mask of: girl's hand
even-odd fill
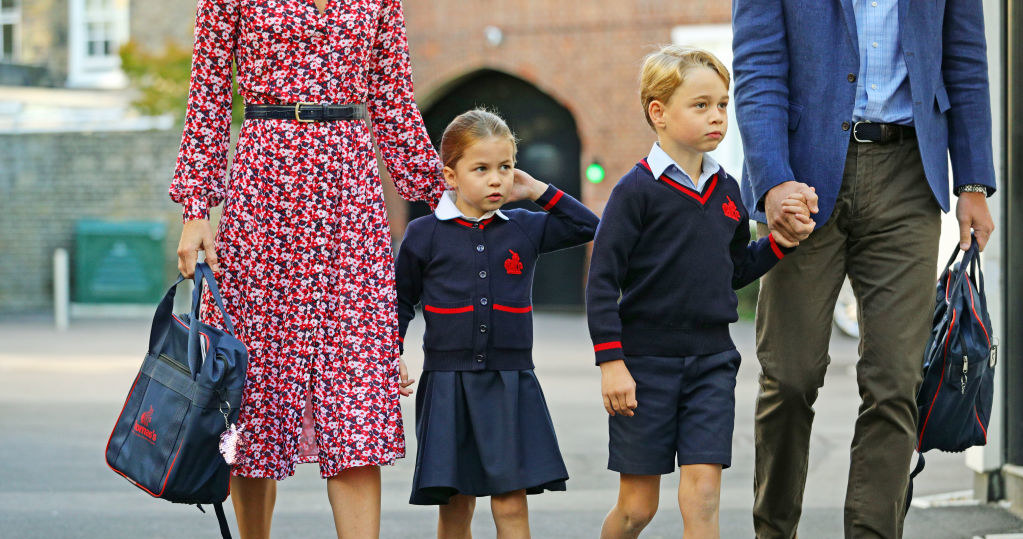
[[[507,202],[514,202],[527,199],[531,200],[535,200],[541,196],[547,189],[547,184],[535,179],[531,175],[524,171],[516,168],[513,175],[514,181],[508,197]]]
[[[638,406],[636,398],[636,384],[623,359],[600,363],[601,375],[601,387],[605,410],[612,416],[618,413],[624,416],[634,416],[633,410]]]
[[[413,389],[410,386],[416,381],[409,378],[407,367],[403,359],[399,359],[400,394],[405,397],[409,396],[413,393]]]
[[[177,251],[179,272],[186,278],[193,278],[194,271],[199,251],[204,251],[206,262],[214,272],[219,272],[219,266],[214,243],[214,236],[208,219],[197,219],[184,223]]]

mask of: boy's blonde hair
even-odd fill
[[[492,137],[506,138],[511,142],[514,156],[517,151],[517,139],[504,120],[498,115],[484,108],[477,108],[461,114],[451,121],[443,133],[440,146],[440,156],[444,166],[453,168],[469,146],[484,139]]]
[[[701,49],[674,45],[668,45],[645,57],[641,71],[640,82],[640,96],[647,122],[653,129],[654,125],[649,115],[649,104],[656,99],[666,104],[678,87],[684,83],[688,71],[695,67],[706,67],[715,71],[723,79],[726,89],[730,86],[730,75],[727,69],[718,58],[709,52]]]

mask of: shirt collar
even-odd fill
[[[485,220],[490,218],[496,215],[505,221],[509,219],[500,209],[487,212],[482,216],[478,218],[465,216],[458,208],[455,203],[456,192],[452,190],[447,190],[441,198],[434,213],[435,217],[439,220],[448,220],[456,218],[460,218],[474,222]]]
[[[647,158],[647,162],[655,179],[661,177],[669,167],[674,166],[677,171],[688,178],[688,174],[661,148],[658,142],[654,142]],[[701,174],[698,182],[693,183],[700,186],[704,183],[719,170],[720,166],[708,153],[704,153]]]

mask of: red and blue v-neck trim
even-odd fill
[[[719,173],[715,173],[708,181],[703,193],[698,192],[677,182],[665,174],[662,174],[657,180],[661,181],[685,195],[687,195],[704,206],[713,194],[717,184]],[[638,163],[642,166],[653,175],[652,169],[645,157]]]

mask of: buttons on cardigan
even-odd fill
[[[488,326],[485,324],[480,324],[479,329],[480,333],[483,334],[487,333],[488,329]]]
[[[479,277],[482,279],[487,277],[487,272],[485,271],[480,271],[479,273]]]
[[[475,357],[476,362],[478,363],[482,363],[485,359],[485,355],[483,354],[477,354]]]
[[[479,222],[475,222],[474,224],[473,222],[472,228],[476,228],[476,229],[480,228],[480,224]]]
[[[847,121],[842,123],[842,127],[843,131],[848,131],[850,128],[851,127],[849,122]]]
[[[488,304],[488,300],[486,297],[482,297],[480,300],[480,304],[485,306],[486,305]]]
[[[476,247],[477,252],[482,252],[485,250],[485,246],[482,244],[478,244]]]
[[[855,82],[857,77],[856,76],[855,74],[851,73],[850,72],[847,76],[847,80],[851,83]]]

